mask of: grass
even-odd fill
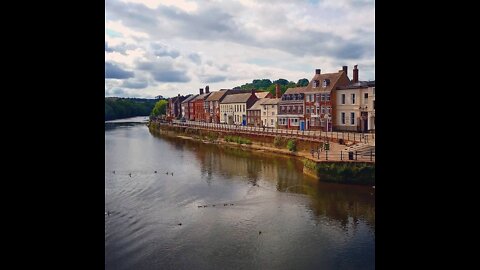
[[[228,135],[224,137],[224,140],[228,142],[235,142],[239,144],[248,144],[248,145],[252,144],[251,140],[238,136],[228,136]]]

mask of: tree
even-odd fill
[[[305,78],[301,79],[297,82],[297,87],[303,87],[308,85],[309,84],[309,80]]]
[[[278,83],[280,85],[286,85],[290,82],[288,80],[280,78],[281,79],[279,79],[275,81],[274,82],[274,83]]]
[[[157,102],[154,107],[151,114],[153,116],[163,115],[166,114],[166,108],[168,101],[166,100],[161,100]]]

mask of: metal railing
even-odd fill
[[[369,145],[375,145],[375,133],[359,133],[353,132],[331,131],[328,132],[320,130],[311,130],[287,129],[281,129],[270,127],[257,127],[251,126],[231,125],[224,123],[212,123],[192,121],[187,121],[173,120],[171,121],[162,121],[161,124],[166,124],[174,126],[189,127],[193,127],[211,130],[226,131],[231,131],[241,133],[246,133],[258,135],[281,136],[295,137],[300,139],[304,139],[334,141],[341,143],[363,143]]]

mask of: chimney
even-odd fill
[[[275,85],[275,96],[276,98],[280,98],[281,95],[280,86],[278,83]]]
[[[255,89],[251,89],[251,94],[255,95]]]
[[[208,84],[205,88],[205,92],[208,93],[209,93],[209,88]]]
[[[358,72],[357,65],[354,65],[353,74],[353,82],[356,83],[358,82]]]
[[[348,75],[348,66],[343,66],[342,68],[346,75]]]
[[[321,74],[321,69],[316,69],[315,72],[315,74]]]
[[[203,93],[203,88],[201,88],[199,90],[201,96]]]

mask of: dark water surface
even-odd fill
[[[105,126],[105,211],[111,214],[105,216],[105,269],[375,269],[375,190],[369,187],[321,183],[302,173],[302,163],[296,159],[223,148],[215,145],[200,143],[163,135],[152,135],[144,123],[133,123],[146,118],[141,117],[122,122],[118,120]],[[197,206],[209,205],[205,209]]]

